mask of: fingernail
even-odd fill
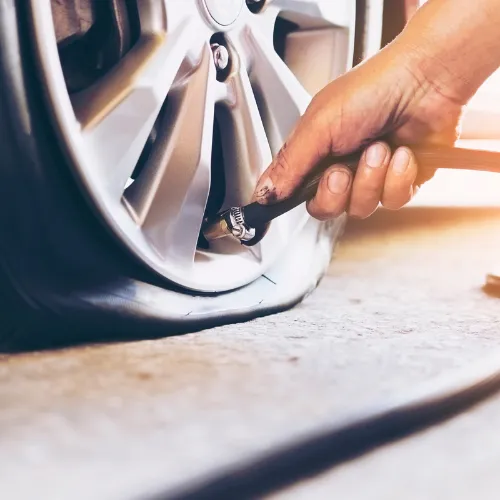
[[[274,191],[274,185],[270,177],[266,177],[262,179],[261,179],[258,184],[255,190],[255,196],[258,198],[266,198],[270,195],[268,194]]]
[[[407,169],[410,161],[410,157],[408,151],[403,148],[402,149],[398,149],[394,155],[392,168],[395,173],[400,175],[404,173]]]
[[[330,191],[334,194],[341,194],[345,193],[350,183],[350,176],[346,172],[342,171],[335,171],[329,175],[327,184]]]
[[[387,150],[385,146],[380,143],[375,143],[368,147],[366,154],[366,164],[372,168],[378,168],[383,166],[385,160],[387,155]]]

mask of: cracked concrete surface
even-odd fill
[[[372,220],[353,223],[319,289],[299,307],[279,315],[174,338],[0,357],[0,498],[127,499],[177,487],[251,457],[389,397],[397,396],[415,385],[470,362],[478,362],[500,346],[500,300],[488,297],[481,292],[484,275],[498,260],[500,245],[500,210],[410,209],[397,213],[379,212]],[[351,499],[432,498],[497,498],[495,487],[500,487],[496,469],[500,456],[500,438],[495,427],[500,418],[500,399],[492,401],[443,426],[374,453],[274,496],[281,498],[347,498]]]

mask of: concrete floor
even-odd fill
[[[353,223],[318,291],[295,309],[273,317],[164,340],[86,347],[59,351],[0,357],[0,499],[132,499],[175,489],[271,449],[389,397],[397,397],[411,387],[471,362],[479,362],[500,346],[500,299],[489,298],[480,291],[485,272],[500,261],[500,210],[411,208],[396,214],[381,212],[368,221]],[[282,499],[310,498],[387,499],[439,498],[498,499],[500,447],[500,397],[436,429],[373,453],[273,496]]]

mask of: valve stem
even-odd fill
[[[219,214],[214,219],[206,219],[203,225],[202,230],[203,235],[209,242],[230,235],[237,239],[238,241],[243,242],[251,241],[255,236],[256,232],[255,229],[246,224],[244,215],[241,207],[233,207]]]

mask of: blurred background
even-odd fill
[[[433,181],[423,186],[418,194],[409,206],[500,206],[500,175],[493,173],[487,173],[452,171],[441,170],[437,172]],[[496,71],[486,82],[469,104],[467,112],[464,118],[461,139],[459,146],[464,147],[500,151],[500,71]],[[426,0],[407,0],[407,11],[410,15],[420,5],[424,4]]]

